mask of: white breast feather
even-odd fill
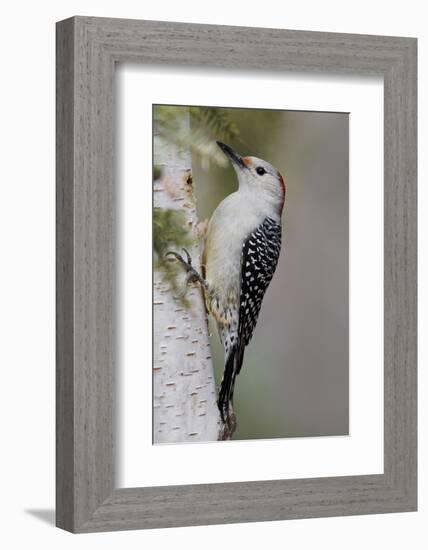
[[[218,206],[210,220],[207,233],[205,257],[206,279],[209,285],[220,290],[223,296],[232,295],[238,299],[240,289],[240,278],[242,246],[247,236],[262,223],[267,216],[276,216],[275,212],[270,212],[264,203],[254,201],[252,197],[243,192],[237,191],[224,199]]]

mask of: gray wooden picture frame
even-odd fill
[[[417,39],[409,38],[343,34],[81,17],[74,17],[57,23],[57,370],[56,525],[71,532],[87,532],[361,514],[413,511],[417,508],[416,261],[417,60]],[[119,489],[114,486],[115,448],[114,396],[115,392],[115,206],[114,157],[114,71],[116,62],[212,67],[253,71],[302,71],[382,76],[384,80],[384,337],[384,473],[375,475]],[[366,181],[362,192],[370,193],[370,181]]]

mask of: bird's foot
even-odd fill
[[[237,422],[236,415],[233,409],[232,403],[229,403],[228,410],[223,412],[222,419],[222,427],[221,425],[218,441],[230,440],[237,427]]]
[[[191,283],[199,282],[204,288],[207,288],[207,284],[205,280],[196,270],[192,265],[192,260],[190,255],[188,251],[184,247],[183,250],[186,256],[186,260],[179,254],[173,251],[168,251],[165,256],[172,256],[176,258],[181,264],[184,268],[187,273],[186,280],[186,286]]]

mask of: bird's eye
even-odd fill
[[[260,166],[256,168],[256,170],[257,174],[261,176],[265,174],[266,172],[266,170],[262,167]]]

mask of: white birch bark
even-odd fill
[[[216,388],[211,354],[207,321],[202,291],[198,285],[189,287],[186,294],[190,307],[186,308],[173,295],[160,270],[154,270],[154,309],[153,416],[153,443],[167,443],[193,441],[214,441],[218,439],[220,424],[219,414],[216,402]],[[176,145],[168,143],[160,137],[155,126],[154,145],[154,164],[162,166],[162,177],[154,182],[154,206],[166,209],[180,209],[185,212],[186,223],[196,243],[189,249],[193,265],[200,273],[200,240],[197,234],[197,218],[191,171],[191,157],[189,151],[179,151]],[[183,271],[183,285],[185,285],[184,269]],[[190,124],[188,118],[184,124]]]

